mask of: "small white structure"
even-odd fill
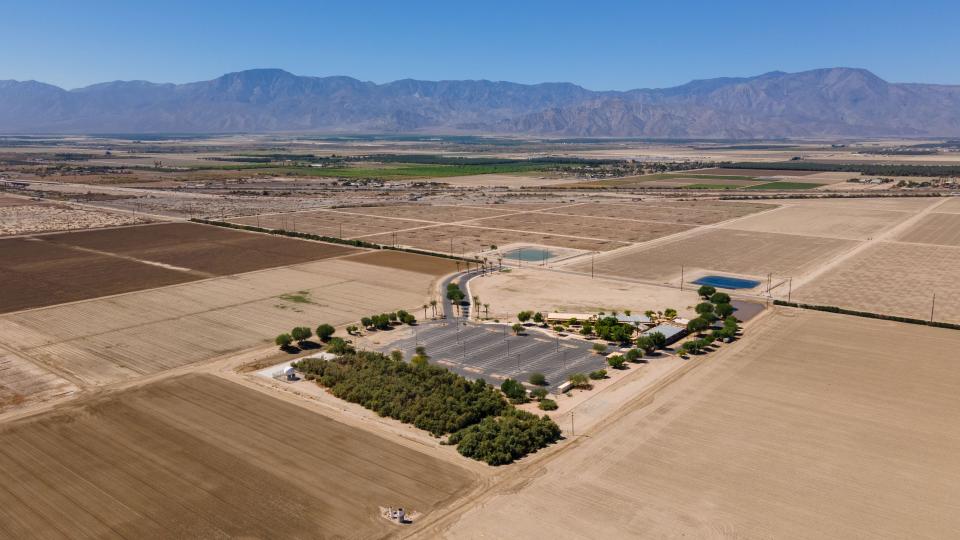
[[[288,381],[292,381],[297,379],[296,370],[291,366],[287,366],[282,370],[281,375],[283,377]]]

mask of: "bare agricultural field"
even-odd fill
[[[911,214],[903,212],[863,209],[850,207],[839,213],[834,209],[811,206],[785,206],[775,211],[747,217],[725,226],[725,228],[748,231],[794,234],[860,240],[866,240],[908,218]]]
[[[800,177],[818,174],[818,171],[783,170],[771,169],[753,169],[725,168],[709,168],[691,171],[687,171],[693,174],[718,175],[746,175],[760,177],[772,177],[783,176]]]
[[[373,313],[420,307],[432,294],[435,275],[336,259],[206,280],[0,316],[0,341],[26,359],[47,366],[86,385],[100,385],[151,374],[271,343],[276,335],[301,324],[312,328],[323,322],[339,326]]]
[[[406,205],[400,206],[365,207],[342,208],[337,211],[372,216],[401,218],[440,223],[448,223],[504,215],[510,211],[493,208],[485,208],[462,206],[423,205]]]
[[[109,252],[136,259],[164,264],[212,275],[226,275],[334,257],[357,252],[356,249],[340,245],[315,242],[190,223],[163,224],[45,236],[44,240],[67,246]]]
[[[339,238],[352,238],[425,225],[422,222],[361,215],[351,213],[319,210],[293,213],[289,214],[272,214],[229,219],[228,222],[274,229],[292,230],[300,232]]]
[[[832,256],[855,246],[855,241],[784,234],[715,229],[705,231],[677,240],[643,249],[628,250],[597,258],[594,265],[595,271],[603,275],[663,281],[679,279],[682,265],[689,271],[693,269],[753,276],[764,276],[771,274],[782,277],[799,276]],[[584,261],[570,266],[574,271],[590,272],[590,261]]]
[[[532,475],[494,491],[429,534],[454,538],[497,537],[506,522],[515,537],[598,538],[631,537],[672,538],[954,538],[960,536],[960,514],[953,511],[960,491],[960,398],[955,390],[960,383],[960,371],[954,367],[960,332],[822,313],[777,310],[756,324],[740,343],[722,349],[670,386],[645,399],[627,405],[622,416],[591,431]],[[564,519],[543,519],[544,515],[563,515]]]
[[[741,217],[765,210],[776,209],[776,205],[752,203],[709,201],[683,201],[675,203],[657,201],[652,203],[615,204],[609,203],[588,203],[580,205],[572,205],[566,208],[551,210],[551,213],[597,217],[621,218],[669,223],[697,225],[711,224]]]
[[[387,250],[365,252],[358,255],[351,256],[345,260],[391,269],[395,269],[426,274],[438,277],[457,272],[461,267],[457,261],[445,258]]]
[[[0,349],[0,413],[9,407],[22,405],[29,402],[44,401],[71,394],[76,391],[77,387],[68,381],[23,359],[12,353]]]
[[[541,233],[579,236],[629,242],[641,242],[689,230],[693,227],[667,223],[591,217],[575,215],[566,215],[538,212],[539,213],[514,214],[475,221],[470,223],[472,225],[502,228]]]
[[[175,378],[92,400],[81,401],[37,417],[0,426],[0,477],[5,478],[0,495],[0,536],[11,538],[187,538],[259,537],[264,538],[347,537],[356,538],[382,537],[398,529],[380,516],[378,506],[400,506],[428,514],[470,488],[472,477],[462,468],[378,436],[251,389],[207,375],[192,375]]]
[[[830,209],[840,212],[844,212],[848,209],[864,209],[911,212],[916,212],[924,209],[934,204],[941,203],[944,199],[931,197],[904,197],[878,196],[876,197],[816,197],[800,199],[789,199],[782,202],[794,206],[810,206],[819,208]],[[936,210],[941,211],[942,206]]]
[[[531,244],[586,250],[605,251],[625,246],[622,242],[597,239],[571,237],[540,233],[466,226],[455,226],[438,225],[396,233],[395,239],[398,245],[444,253],[451,253],[451,241],[454,254],[469,254],[489,249],[491,245],[502,246],[518,243]],[[394,234],[388,233],[363,238],[368,241],[383,244],[394,244]]]
[[[942,213],[930,213],[898,236],[897,241],[960,247],[960,214]]]
[[[477,187],[507,187],[511,188],[552,186],[572,183],[580,180],[576,178],[551,178],[527,173],[525,174],[487,174],[451,177],[438,178],[431,181],[458,187],[472,188]]]
[[[924,319],[930,318],[932,306],[934,309],[934,320],[960,322],[960,290],[956,286],[957,270],[960,266],[960,248],[931,245],[881,242],[846,260],[840,265],[793,291],[793,299],[802,302],[829,305],[880,313]],[[932,297],[936,293],[935,306]]]
[[[960,197],[954,197],[947,201],[937,208],[937,212],[956,213],[960,213]]]

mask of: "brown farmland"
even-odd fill
[[[711,224],[741,217],[765,210],[775,209],[777,205],[753,203],[729,203],[714,201],[703,201],[705,202],[657,203],[614,204],[606,203],[590,203],[552,210],[551,213],[559,214],[632,219],[636,220],[695,225]]]
[[[960,214],[944,213],[930,213],[898,236],[897,240],[904,242],[960,247]]]
[[[770,273],[780,277],[798,276],[833,256],[854,246],[854,241],[793,235],[715,229],[701,232],[692,236],[643,249],[633,249],[615,253],[607,257],[597,257],[594,268],[597,273],[612,276],[667,281],[679,278],[682,266],[686,267],[688,274],[693,269],[757,276],[765,276]],[[583,272],[590,272],[590,261],[576,263],[570,268]]]
[[[439,225],[396,233],[396,241],[398,245],[444,253],[450,253],[452,239],[453,253],[458,255],[462,253],[467,254],[488,249],[491,245],[502,246],[515,243],[532,244],[588,250],[605,251],[625,246],[622,242],[562,236],[547,234],[465,226],[454,226]],[[394,234],[388,233],[363,238],[368,241],[383,244],[394,244]]]
[[[960,323],[960,290],[957,286],[957,273],[960,268],[960,248],[945,246],[881,242],[850,258],[802,287],[794,290],[793,298],[798,301],[837,306],[880,313],[924,319],[930,318],[932,307],[935,320]]]
[[[26,359],[69,375],[85,385],[107,384],[155,373],[272,343],[277,334],[303,324],[312,328],[323,322],[339,326],[373,313],[417,308],[430,297],[436,276],[342,259],[332,259],[136,292],[0,316],[0,341]]]
[[[32,419],[7,424],[0,428],[0,475],[4,480],[0,495],[0,536],[10,538],[172,538],[256,537],[263,538],[345,537],[379,537],[398,530],[378,515],[378,506],[398,506],[422,512],[433,511],[469,488],[471,477],[463,469],[391,441],[242,386],[207,375],[191,375],[163,381],[91,401],[84,401]]]
[[[759,177],[788,176],[799,177],[812,175],[820,173],[816,171],[787,170],[767,169],[759,169],[719,168],[709,168],[707,169],[701,169],[690,171],[686,171],[692,174],[715,175],[750,176]]]
[[[434,222],[448,223],[507,214],[509,210],[492,207],[488,208],[460,206],[422,205],[408,205],[404,206],[362,207],[337,209],[341,212],[346,212],[371,216],[392,217]]]
[[[0,312],[9,312],[187,282],[218,275],[225,275],[333,257],[360,251],[347,247],[237,231],[193,224],[163,224],[5,239],[0,240]]]
[[[371,217],[344,212],[324,211],[307,211],[287,214],[272,214],[229,219],[230,222],[267,228],[288,230],[338,238],[355,238],[361,236],[415,227],[425,225],[418,221],[394,219],[381,217]]]
[[[350,256],[347,260],[351,262],[355,262],[392,269],[420,273],[439,277],[456,272],[461,266],[454,260],[445,258],[388,250],[365,252],[354,256]]]
[[[693,227],[659,222],[649,222],[621,219],[600,218],[574,215],[566,215],[547,213],[520,213],[475,221],[471,225],[528,231],[539,233],[569,235],[636,243],[686,231]]]
[[[839,212],[834,208],[828,208],[813,206],[785,206],[775,211],[745,218],[725,226],[726,228],[749,231],[794,234],[860,240],[866,240],[908,218],[910,214],[903,212],[864,209],[851,207]]]
[[[960,496],[960,399],[960,370],[955,369],[960,332],[821,313],[778,310],[756,325],[738,345],[726,346],[672,385],[647,398],[627,405],[624,415],[588,434],[553,460],[469,507],[431,535],[458,538],[497,538],[508,522],[511,535],[520,538],[919,538],[960,538],[960,513],[953,511]],[[554,514],[565,519],[543,519]]]

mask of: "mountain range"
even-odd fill
[[[34,81],[0,81],[0,133],[152,133],[333,132],[365,133],[388,132],[480,133],[610,137],[761,139],[813,137],[960,136],[960,86],[926,84],[890,83],[861,68],[829,68],[795,73],[773,72],[753,77],[698,80],[674,88],[619,91],[592,91],[570,83],[522,84],[481,80],[449,81],[400,80],[380,85],[347,77],[301,77],[279,69],[257,69],[227,74],[212,80],[183,84],[160,84],[141,81],[116,81],[70,90]]]

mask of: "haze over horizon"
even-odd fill
[[[689,1],[685,6],[608,2],[585,9],[572,2],[528,3],[519,6],[502,2],[485,3],[482,8],[452,8],[442,3],[302,5],[294,1],[192,4],[178,1],[148,6],[105,1],[96,8],[55,1],[7,5],[0,49],[17,52],[0,61],[0,79],[34,80],[72,89],[106,81],[137,80],[178,84],[213,79],[221,75],[258,67],[283,69],[293,73],[318,77],[343,75],[380,84],[403,79],[508,81],[517,83],[570,82],[595,91],[674,87],[690,81],[720,77],[746,77],[774,71],[796,72],[835,66],[866,68],[888,82],[960,84],[960,66],[951,57],[960,47],[960,37],[953,29],[960,7],[950,2],[926,2],[909,10],[884,2],[812,3],[790,10],[760,2],[741,2],[731,6]]]

